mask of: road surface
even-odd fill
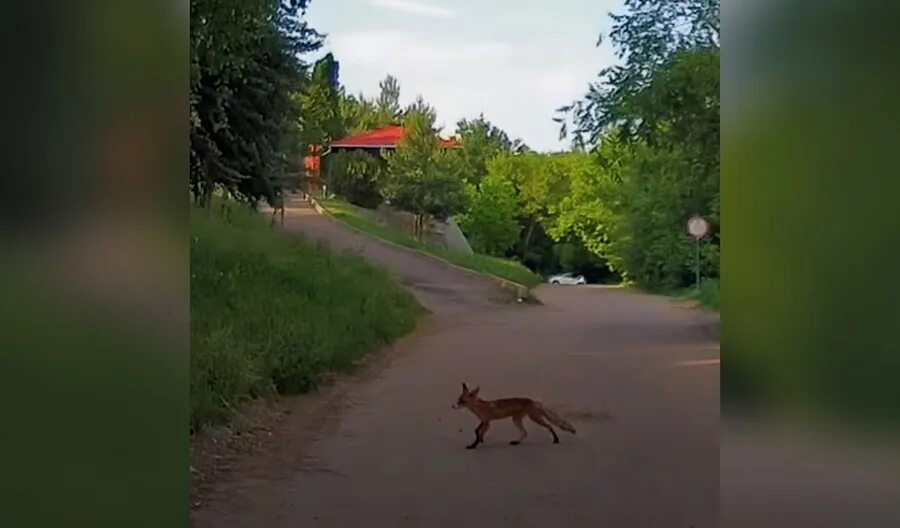
[[[298,203],[288,204],[284,228],[314,241],[324,240],[335,250],[353,250],[394,272],[432,313],[421,329],[384,352],[389,361],[368,374],[296,400],[296,408],[265,452],[239,462],[234,470],[216,483],[205,505],[191,515],[196,527],[461,527],[712,527],[717,525],[719,466],[718,344],[706,313],[679,306],[667,299],[606,287],[539,287],[537,293],[543,306],[496,302],[505,295],[490,281],[360,235]],[[451,410],[462,381],[481,387],[482,398],[524,396],[538,399],[567,418],[579,430],[576,436],[561,432],[561,444],[553,445],[546,431],[526,422],[530,435],[519,447],[507,444],[517,436],[512,422],[494,422],[481,448],[466,451],[477,422],[469,412]]]

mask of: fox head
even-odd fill
[[[458,409],[466,407],[470,404],[477,399],[477,396],[480,389],[479,387],[474,388],[476,389],[469,390],[466,384],[462,382],[462,392],[458,398],[456,403],[452,405],[452,408]]]

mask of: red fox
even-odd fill
[[[528,398],[509,398],[486,401],[477,397],[480,388],[469,390],[465,383],[462,383],[462,393],[452,408],[456,409],[465,408],[472,412],[481,421],[475,430],[475,440],[465,448],[473,449],[482,443],[491,421],[503,419],[511,417],[520,434],[518,439],[510,442],[511,445],[517,445],[528,436],[523,424],[523,420],[526,415],[533,421],[549,430],[553,438],[553,443],[559,443],[559,438],[551,423],[572,434],[576,433],[574,427],[552,411],[544,407],[541,403]]]

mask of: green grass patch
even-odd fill
[[[325,200],[319,202],[337,219],[357,229],[405,247],[423,251],[465,268],[478,272],[493,275],[531,288],[542,283],[543,279],[520,263],[512,260],[479,254],[469,254],[452,250],[433,244],[421,243],[413,237],[406,234],[378,224],[366,217],[354,206],[345,202],[336,200]]]
[[[386,272],[350,255],[337,256],[311,246],[300,238],[272,228],[266,218],[235,202],[219,202],[208,211],[193,208],[190,220],[191,296],[191,425],[227,420],[232,410],[245,400],[271,392],[292,393],[312,390],[326,373],[353,369],[361,357],[412,331],[424,309]]]
[[[701,306],[719,311],[720,301],[719,279],[702,279],[698,289],[696,286],[682,291],[678,296],[684,298],[697,301]]]

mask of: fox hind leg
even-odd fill
[[[524,415],[517,415],[513,416],[513,420],[514,424],[519,431],[520,435],[518,439],[510,442],[511,445],[517,445],[521,443],[528,435],[527,431],[524,426],[523,421]]]
[[[549,430],[552,435],[553,439],[553,443],[559,443],[559,438],[556,432],[553,428],[543,416],[537,412],[532,411],[528,413],[529,418],[533,421],[544,427]]]

